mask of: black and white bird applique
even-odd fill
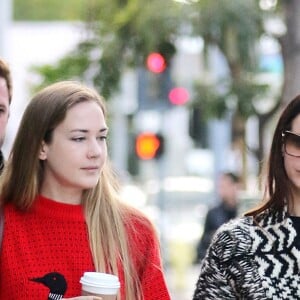
[[[50,272],[52,273],[48,273],[42,277],[36,278],[31,278],[30,280],[38,283],[42,283],[44,285],[49,288],[50,291],[48,296],[48,300],[58,300],[62,299],[67,289],[67,283],[65,277],[59,273],[55,272]]]

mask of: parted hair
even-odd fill
[[[43,142],[50,143],[53,130],[64,120],[69,109],[79,103],[87,101],[95,101],[102,109],[106,118],[106,112],[105,103],[101,96],[93,89],[74,81],[64,81],[50,85],[36,94],[30,102],[23,115],[13,146],[3,173],[1,177],[0,190],[2,204],[10,202],[19,209],[26,210],[30,208],[38,195],[43,179],[43,161],[39,160],[39,153]],[[124,271],[126,300],[142,299],[140,283],[133,259],[130,255],[130,248],[135,245],[129,245],[126,227],[130,226],[128,220],[129,216],[141,217],[140,213],[119,200],[119,187],[117,179],[107,159],[102,170],[98,184],[94,188],[84,191],[82,202],[84,207],[89,236],[90,246],[96,271],[118,274],[118,262],[123,265]]]
[[[287,130],[291,130],[292,121],[300,114],[300,95],[298,95],[290,102],[286,106],[282,111],[280,115],[274,132],[268,159],[265,171],[266,175],[266,179],[263,202],[257,207],[245,214],[255,216],[269,208],[277,210],[283,209],[285,203],[292,203],[291,183],[286,173],[284,165],[283,148],[283,144],[282,133]]]
[[[4,78],[4,79],[6,82],[7,87],[8,91],[9,99],[9,103],[11,103],[12,97],[12,81],[11,74],[9,66],[4,60],[0,58],[0,77]]]

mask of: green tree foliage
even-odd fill
[[[75,20],[79,20],[83,18],[85,14],[87,0],[47,0],[49,1],[41,0],[13,0],[13,14],[14,20],[21,21],[44,21],[63,20],[67,20],[71,21]]]
[[[255,62],[255,57],[253,57],[254,49],[253,47],[262,29],[262,15],[257,5],[256,1],[233,0],[206,1],[204,0],[198,2],[197,7],[198,14],[196,17],[194,29],[196,34],[202,36],[206,42],[206,46],[212,44],[217,45],[227,58],[229,64],[234,64],[239,63],[245,68],[252,69]]]
[[[154,50],[160,52],[170,60],[175,52],[175,40],[179,32],[181,17],[181,5],[171,0],[162,1],[158,0],[130,0],[126,1],[114,0],[108,1],[98,0],[88,2],[88,12],[86,16],[87,38],[81,43],[70,53],[53,66],[43,66],[35,69],[40,73],[42,80],[42,85],[50,83],[54,79],[78,78],[91,80],[104,96],[107,98],[118,89],[121,75],[124,70],[129,66],[139,66],[143,64],[147,55]]]
[[[258,40],[263,32],[262,21],[263,15],[258,6],[257,1],[251,0],[247,1],[241,0],[223,0],[215,1],[203,0],[194,5],[198,7],[194,20],[194,34],[202,36],[204,40],[205,51],[208,52],[213,45],[218,48],[224,56],[228,66],[230,74],[225,78],[219,78],[216,82],[212,84],[212,88],[218,91],[220,84],[228,86],[226,87],[223,100],[219,96],[219,101],[227,101],[225,96],[235,94],[239,102],[244,102],[251,103],[250,98],[245,99],[245,93],[244,88],[249,89],[255,94],[255,89],[257,86],[257,92],[261,91],[261,87],[256,83],[251,83],[251,79],[258,70],[257,62],[258,58],[256,49]],[[238,103],[238,107],[241,108],[240,112],[245,118],[249,117],[249,114],[254,113],[252,109],[245,109],[245,103]],[[220,115],[220,111],[216,111],[216,115]],[[223,105],[220,105],[221,110]]]
[[[175,44],[177,38],[181,35],[191,34],[202,37],[204,41],[204,48],[207,55],[211,47],[217,47],[223,55],[228,65],[229,73],[225,78],[219,78],[214,82],[205,82],[205,78],[201,78],[201,83],[195,86],[195,98],[194,105],[199,107],[210,116],[222,117],[228,110],[234,107],[235,111],[233,126],[237,123],[245,125],[246,118],[256,114],[262,127],[277,107],[262,116],[257,110],[254,104],[267,90],[266,86],[257,82],[254,77],[258,71],[257,56],[257,42],[263,32],[263,13],[260,9],[257,0],[202,0],[194,2],[190,5],[183,5],[172,0],[90,0],[85,2],[84,19],[86,26],[86,39],[79,43],[76,48],[54,65],[43,66],[34,68],[41,76],[41,86],[57,80],[66,79],[74,79],[87,80],[94,83],[104,97],[108,99],[118,89],[121,76],[126,68],[131,67],[142,66],[149,52],[156,51],[160,52],[170,60],[176,51]],[[245,127],[241,130],[234,130],[245,142]],[[258,151],[258,159],[261,160],[262,151]]]
[[[217,1],[203,0],[197,2],[193,20],[193,27],[195,36],[202,36],[204,41],[204,47],[206,54],[213,47],[217,47],[225,59],[229,71],[225,78],[218,78],[206,82],[203,78],[195,87],[195,97],[194,106],[199,106],[207,117],[216,117],[221,118],[228,113],[229,109],[233,114],[232,128],[233,136],[233,142],[239,145],[243,158],[243,167],[242,174],[245,179],[246,175],[246,152],[247,146],[245,143],[246,137],[245,125],[248,118],[253,115],[257,116],[259,125],[259,131],[258,135],[261,137],[266,122],[272,117],[279,105],[279,100],[275,103],[273,108],[267,113],[262,113],[257,110],[256,102],[264,97],[269,90],[269,86],[264,83],[257,82],[256,76],[259,72],[258,63],[259,54],[257,51],[258,42],[264,31],[263,22],[265,14],[259,7],[259,1],[253,0],[221,0]],[[252,151],[260,162],[264,154],[264,148],[263,139],[259,137],[259,148]]]
[[[207,84],[199,82],[195,83],[196,96],[192,105],[195,107],[201,107],[201,111],[206,112],[202,117],[207,120],[214,118],[221,119],[228,114],[229,111],[238,111],[243,117],[245,119],[258,114],[255,102],[260,100],[267,92],[270,87],[266,84],[261,84],[249,79],[243,78],[245,79],[239,81],[227,82],[227,90],[218,90],[217,86],[224,86],[224,81],[222,80],[216,84]]]

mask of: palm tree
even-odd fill
[[[216,47],[220,52],[226,61],[228,68],[228,72],[225,78],[215,78],[214,80],[206,81],[201,78],[201,83],[196,84],[196,94],[194,106],[198,106],[210,116],[219,117],[223,117],[228,111],[234,101],[233,110],[232,128],[233,138],[232,143],[238,146],[242,155],[242,174],[245,182],[247,176],[246,159],[248,150],[251,150],[259,162],[262,160],[264,154],[263,131],[265,126],[279,106],[279,99],[276,100],[273,107],[269,111],[262,113],[257,109],[256,102],[265,96],[269,88],[268,84],[257,82],[257,75],[259,71],[258,64],[259,53],[257,51],[257,44],[264,30],[263,23],[263,13],[259,7],[257,1],[251,0],[246,1],[242,0],[230,1],[232,0],[207,1],[203,0],[194,5],[198,7],[194,16],[194,33],[203,37],[206,54],[212,47]],[[258,118],[259,128],[258,138],[259,144],[258,149],[249,149],[246,144],[246,138],[245,125],[248,118],[253,115]]]

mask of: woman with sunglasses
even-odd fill
[[[200,268],[200,273],[194,294],[193,300],[206,299],[274,299],[300,299],[300,166],[300,94],[288,104],[281,114],[274,132],[267,168],[267,175],[263,200],[259,206],[246,213],[244,217],[232,221],[220,227],[214,237]]]

